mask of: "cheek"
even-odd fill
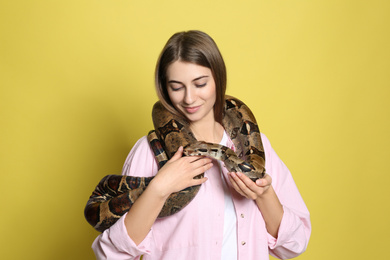
[[[216,89],[215,84],[214,86],[210,88],[207,94],[207,98],[215,103],[216,99]]]
[[[176,106],[180,101],[181,100],[180,96],[180,92],[169,91],[168,89],[168,95],[173,105],[176,107]]]

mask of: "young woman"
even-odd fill
[[[141,259],[186,259],[269,259],[269,254],[282,259],[295,257],[305,251],[309,240],[311,229],[309,214],[289,171],[272,148],[267,138],[262,134],[267,173],[265,177],[254,182],[243,174],[227,172],[222,163],[205,157],[182,157],[182,148],[159,170],[153,153],[145,136],[136,143],[127,158],[122,171],[123,175],[155,177],[127,214],[96,238],[92,247],[98,259]],[[189,31],[175,34],[169,39],[158,60],[156,70],[156,88],[160,100],[169,111],[186,118],[194,135],[198,140],[225,145],[234,149],[234,145],[221,124],[226,85],[226,71],[223,59],[214,41],[205,33],[198,31]],[[191,203],[176,214],[163,218],[157,218],[169,194],[197,184],[202,184],[198,193]],[[192,178],[204,172],[206,177],[200,179]]]

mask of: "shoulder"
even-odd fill
[[[288,168],[277,154],[274,149],[273,149],[269,140],[263,133],[261,136],[263,144],[265,155],[265,165],[266,171],[272,178],[272,183],[274,187],[278,193],[280,186],[285,185],[289,185],[294,183],[292,179],[291,173]]]
[[[157,164],[152,150],[147,139],[147,136],[144,136],[138,140],[133,147],[127,157],[124,164],[122,171],[122,175],[126,175],[144,177],[149,177],[154,176],[157,172]]]
[[[267,173],[271,175],[273,178],[280,174],[280,173],[284,173],[288,170],[284,163],[283,162],[277,154],[271,145],[270,141],[269,140],[265,134],[261,133],[261,137],[263,145],[265,155],[266,167]]]
[[[263,146],[266,159],[267,162],[267,159],[272,160],[279,162],[281,162],[281,160],[273,148],[270,141],[266,135],[262,133],[261,134],[261,138]]]
[[[149,154],[152,155],[152,151],[150,147],[149,143],[147,139],[147,136],[143,136],[136,142],[131,150],[129,155],[134,154],[140,154],[145,155]]]

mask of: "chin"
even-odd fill
[[[186,115],[186,118],[191,122],[195,122],[200,120],[202,118],[196,117],[198,116],[188,115],[190,116]]]

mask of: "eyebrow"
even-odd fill
[[[198,77],[192,80],[192,82],[199,80],[203,78],[205,78],[210,77],[208,75],[204,75],[199,77]],[[168,83],[173,83],[184,84],[182,82],[174,80],[169,80]]]

